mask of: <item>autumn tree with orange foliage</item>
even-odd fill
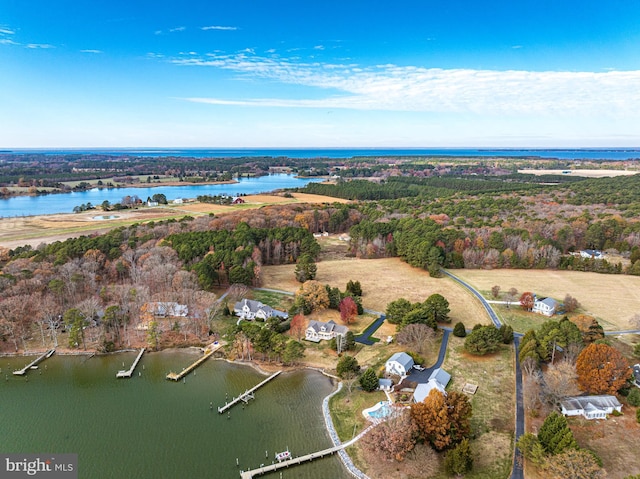
[[[576,366],[576,371],[578,375],[578,384],[583,390],[593,394],[614,394],[623,387],[632,374],[632,372],[627,361],[618,350],[605,344],[599,344],[593,343],[586,347],[580,354],[577,359]]]
[[[585,314],[581,314],[570,318],[570,321],[576,325],[582,334],[583,343],[588,344],[594,342],[599,339],[604,339],[604,330],[594,317]]]
[[[305,318],[304,314],[300,313],[294,316],[291,321],[290,326],[290,332],[300,341],[305,331]]]
[[[520,299],[520,303],[523,309],[527,311],[532,311],[535,301],[535,299],[533,293],[529,292],[525,292],[521,295]]]
[[[341,319],[344,323],[348,325],[352,323],[357,315],[358,309],[356,304],[352,297],[348,296],[341,300],[339,304],[339,308]]]
[[[441,451],[456,444],[469,435],[470,429],[470,419],[472,415],[472,407],[467,396],[456,391],[452,391],[446,396],[434,388],[423,402],[412,404],[411,409],[411,415],[418,427],[422,439],[429,442],[436,450]]]

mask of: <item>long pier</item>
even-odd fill
[[[15,375],[25,375],[27,371],[31,368],[35,366],[44,360],[50,357],[54,354],[55,350],[56,349],[51,349],[46,352],[30,363],[22,369],[13,371],[14,376]]]
[[[218,407],[218,412],[221,414],[235,405],[241,401],[246,403],[248,400],[254,398],[253,393],[258,389],[279,375],[283,371],[278,371],[273,374],[252,388],[246,391],[239,396],[235,398],[230,402],[221,407]]]
[[[216,342],[211,345],[205,349],[205,354],[193,363],[184,369],[179,373],[170,372],[166,377],[166,379],[177,381],[181,379],[195,369],[207,359],[215,353],[218,349],[222,348],[224,344],[221,342]]]
[[[280,462],[250,470],[240,472],[241,479],[251,479],[256,476],[275,471],[279,469],[296,465],[327,456],[346,448],[350,446],[356,442],[373,428],[376,425],[371,425],[357,436],[349,441],[336,446],[302,456],[293,458]]]
[[[117,378],[127,378],[131,377],[144,352],[145,352],[145,348],[142,348],[133,363],[129,370],[120,370],[116,375]]]

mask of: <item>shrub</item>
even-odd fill
[[[453,449],[448,452],[445,459],[445,470],[450,475],[460,476],[471,470],[473,465],[473,458],[468,440],[465,438]]]
[[[378,389],[379,385],[378,377],[375,373],[374,369],[368,368],[362,375],[360,378],[360,384],[363,390],[367,392],[372,392]]]
[[[453,331],[453,335],[457,337],[465,337],[466,335],[466,329],[463,323],[461,322],[457,322],[454,327]]]
[[[635,407],[636,407],[640,406],[640,389],[639,389],[635,387],[628,393],[627,400],[629,404]]]

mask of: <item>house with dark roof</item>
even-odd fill
[[[393,355],[389,358],[385,364],[385,370],[387,374],[391,374],[401,376],[406,376],[414,365],[414,361],[407,353],[403,352],[398,352]]]
[[[584,396],[566,397],[560,401],[561,409],[562,414],[566,416],[576,416],[581,415],[586,419],[606,419],[607,415],[613,413],[613,411],[621,412],[622,406],[615,396],[609,395],[601,395],[597,396]]]
[[[535,298],[533,307],[532,312],[549,316],[553,316],[558,308],[559,303],[552,298],[545,297],[547,298]]]
[[[326,323],[310,319],[308,328],[305,331],[305,339],[316,343],[322,340],[329,340],[339,335],[343,336],[347,334],[348,330],[347,326],[338,325],[332,320]]]
[[[288,319],[288,313],[274,309],[269,306],[257,301],[246,299],[244,299],[234,304],[234,314],[242,320],[249,320],[260,319],[264,321],[271,317],[279,317],[284,319]]]

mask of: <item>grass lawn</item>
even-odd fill
[[[251,295],[253,299],[261,302],[275,309],[286,312],[290,309],[293,304],[294,300],[293,296],[268,291],[252,290]]]
[[[487,298],[492,299],[488,293],[494,285],[499,285],[503,292],[515,287],[520,293],[530,291],[542,295],[562,299],[569,293],[581,303],[581,312],[596,317],[605,330],[621,330],[630,328],[629,319],[640,310],[640,277],[636,276],[567,271],[539,270],[477,270],[457,269],[452,272],[484,293]]]
[[[363,306],[376,311],[383,312],[390,301],[403,297],[413,302],[425,301],[431,294],[438,293],[444,296],[450,303],[452,324],[460,320],[469,328],[476,324],[489,324],[490,320],[479,302],[468,291],[450,278],[431,278],[426,271],[409,265],[396,258],[370,259],[370,260],[351,258],[338,260],[321,261],[317,263],[317,273],[316,280],[323,284],[328,284],[343,290],[349,280],[360,281],[363,289]],[[263,285],[266,287],[294,292],[300,287],[295,278],[294,273],[295,265],[264,266],[262,271]]]
[[[443,368],[453,375],[448,389],[460,391],[467,382],[480,386],[471,399],[473,409],[472,424],[472,439],[471,444],[475,458],[473,471],[464,478],[507,478],[511,470],[513,450],[513,439],[515,427],[515,380],[513,347],[507,346],[495,354],[484,356],[473,356],[464,351],[464,339],[450,336],[448,349]]]
[[[345,386],[344,388],[337,394],[330,399],[329,405],[334,426],[341,441],[345,442],[353,438],[355,426],[356,435],[369,425],[362,414],[363,410],[372,406],[378,402],[386,399],[386,395],[380,391],[368,393],[354,386],[350,394]]]

